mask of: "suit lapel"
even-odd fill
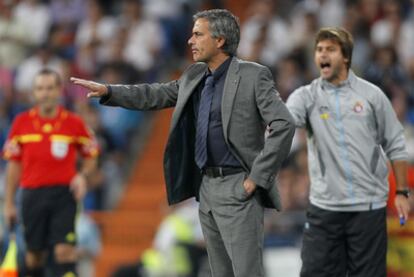
[[[232,113],[233,105],[237,90],[240,79],[239,70],[239,63],[237,58],[233,57],[230,65],[228,69],[227,74],[225,81],[221,106],[222,120],[224,137],[227,143],[228,140],[227,137],[227,132],[230,119]]]
[[[171,126],[170,130],[173,130],[176,126],[182,113],[184,108],[193,92],[194,92],[197,86],[205,75],[205,73],[207,69],[207,66],[206,69],[197,74],[192,78],[186,82],[185,80],[182,85],[180,87],[177,102],[174,113],[173,113],[171,121]]]

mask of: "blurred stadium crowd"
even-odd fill
[[[125,169],[132,159],[127,153],[135,153],[133,140],[142,129],[150,114],[121,109],[105,108],[85,98],[85,91],[69,82],[70,76],[92,79],[105,83],[129,83],[163,81],[169,80],[192,62],[187,50],[187,40],[191,32],[193,12],[205,8],[231,8],[226,0],[57,0],[0,0],[0,147],[2,147],[14,116],[31,106],[31,85],[34,74],[43,67],[49,67],[61,73],[65,82],[62,104],[82,115],[91,128],[95,131],[101,146],[100,170],[93,180],[93,188],[85,200],[85,207],[92,210],[111,209],[122,192],[122,185],[127,173]],[[389,97],[405,129],[410,162],[414,164],[414,0],[251,0],[242,2],[247,4],[238,15],[241,19],[241,40],[239,48],[239,57],[269,66],[273,73],[277,88],[284,100],[296,88],[307,83],[319,74],[313,64],[313,38],[318,29],[324,26],[343,26],[354,35],[354,49],[352,67],[356,74],[379,86]],[[294,143],[291,156],[280,172],[279,185],[285,213],[267,215],[266,246],[294,246],[299,244],[304,220],[304,210],[307,204],[308,184],[306,144],[304,133],[298,130]],[[4,161],[0,161],[0,189],[4,189]]]

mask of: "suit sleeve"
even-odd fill
[[[132,85],[110,85],[111,92],[109,96],[101,98],[100,103],[109,106],[118,106],[133,110],[155,110],[167,108],[175,106],[177,101],[179,85],[179,80],[175,80],[167,83],[142,84]]]
[[[281,99],[275,87],[271,73],[267,68],[263,68],[258,74],[256,81],[255,94],[256,102],[258,110],[261,116],[268,128],[269,133],[265,141],[263,149],[254,161],[249,177],[259,186],[268,189],[274,185],[274,179],[282,163],[287,157],[290,151],[291,145],[295,130],[294,121],[290,113]]]

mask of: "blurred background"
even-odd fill
[[[353,69],[357,74],[380,87],[390,99],[405,130],[410,161],[409,186],[414,187],[414,31],[414,0],[63,0],[0,0],[0,147],[2,147],[14,115],[31,107],[31,87],[33,75],[44,66],[59,71],[64,79],[63,105],[81,115],[95,132],[102,150],[99,166],[85,200],[78,230],[80,263],[79,267],[81,277],[130,276],[196,277],[209,276],[205,250],[198,220],[197,203],[189,201],[174,207],[167,207],[162,168],[162,156],[167,136],[171,110],[159,112],[142,112],[103,107],[85,97],[85,91],[69,82],[70,76],[92,79],[104,83],[164,82],[176,78],[192,61],[187,45],[192,26],[192,15],[197,11],[209,8],[227,8],[241,19],[241,40],[239,48],[239,57],[266,65],[271,69],[281,97],[285,100],[293,90],[317,77],[318,73],[313,64],[313,38],[318,29],[324,26],[343,26],[354,35]],[[298,129],[290,156],[279,173],[278,184],[284,208],[282,213],[268,211],[265,220],[265,259],[267,276],[298,276],[300,265],[300,247],[309,187],[305,133]],[[402,229],[399,225],[391,204],[388,217],[389,241],[388,265],[389,277],[414,276],[414,226],[412,218]],[[0,160],[0,196],[3,195],[5,162]],[[0,239],[3,251],[7,244],[7,236],[4,226],[0,226]],[[391,199],[395,188],[393,176],[390,173]],[[21,241],[19,248],[25,251]]]

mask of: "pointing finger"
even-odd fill
[[[93,84],[92,83],[92,82],[82,79],[71,77],[70,80],[75,84],[83,86],[83,87],[91,89]]]

